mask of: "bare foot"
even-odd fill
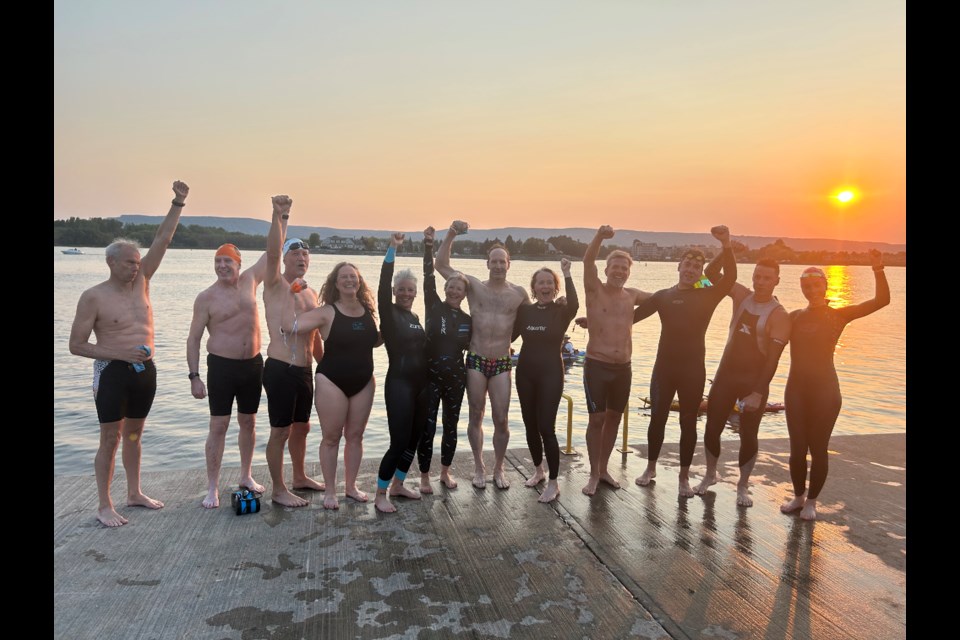
[[[737,498],[736,503],[738,506],[749,507],[753,507],[753,502],[749,488],[746,486],[741,487],[739,484],[737,487]]]
[[[98,510],[97,520],[102,524],[108,527],[118,527],[128,523],[128,520],[116,512],[112,507],[102,509]]]
[[[693,490],[690,486],[688,479],[680,479],[678,482],[678,493],[680,497],[689,498],[695,495]]]
[[[780,509],[782,513],[787,514],[795,512],[802,509],[805,503],[805,494],[797,496],[781,505]]]
[[[419,489],[421,494],[429,495],[434,493],[433,488],[430,479],[430,473],[421,473],[420,481],[420,485]]]
[[[324,495],[323,504],[324,509],[333,510],[339,509],[339,502],[335,494],[335,493],[327,491]]]
[[[800,519],[807,521],[813,521],[817,519],[816,500],[806,500],[804,505],[800,513]]]
[[[620,483],[613,478],[609,473],[605,472],[600,476],[600,481],[605,483],[611,486],[615,489],[620,489],[621,487]]]
[[[202,501],[202,506],[205,508],[210,509],[219,507],[219,497],[217,489],[209,490],[205,498]]]
[[[395,478],[391,484],[388,494],[391,497],[406,497],[404,498],[419,500],[421,497],[420,493],[409,488]]]
[[[559,495],[559,489],[557,481],[555,479],[548,482],[543,492],[538,499],[538,502],[543,503],[548,503],[554,501]]]
[[[379,511],[385,513],[393,513],[397,511],[396,507],[390,502],[389,497],[386,491],[378,489],[375,496],[375,508]]]
[[[495,485],[498,489],[504,490],[510,488],[510,482],[506,478],[503,469],[495,469],[493,476],[494,481]]]
[[[346,490],[345,493],[346,497],[360,503],[365,503],[369,501],[369,495],[355,487]]]
[[[127,506],[139,506],[151,509],[160,509],[164,507],[163,502],[150,498],[142,493],[132,495],[128,495]]]
[[[652,480],[656,477],[656,467],[648,467],[643,474],[635,479],[635,483],[639,486],[648,486]]]
[[[707,474],[697,486],[693,491],[698,495],[704,495],[709,487],[714,485],[717,483],[717,479],[716,474]]]
[[[593,477],[591,476],[587,484],[581,489],[582,493],[588,496],[593,496],[596,492],[597,487],[599,482],[599,477]]]
[[[542,465],[536,467],[536,471],[532,477],[525,481],[524,486],[529,487],[534,487],[544,480],[547,477],[543,469]]]
[[[283,506],[292,507],[302,507],[308,505],[310,502],[292,493],[286,489],[281,489],[283,490],[273,492],[271,499],[274,502]]]
[[[325,491],[325,483],[317,481],[309,477],[305,477],[302,481],[293,483],[293,489],[309,490],[321,492]],[[259,491],[263,491],[262,487]]]
[[[440,481],[449,489],[456,489],[458,485],[457,481],[446,471],[442,471],[440,475]]]
[[[485,489],[486,483],[485,474],[485,470],[481,468],[476,470],[473,478],[472,483],[475,488],[481,489]]]

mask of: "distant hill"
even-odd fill
[[[735,239],[755,250],[781,239],[794,251],[837,251],[864,252],[874,248],[887,253],[895,253],[906,250],[906,245],[878,242],[841,240],[821,238],[794,238],[778,236],[746,236],[734,235]],[[487,229],[471,229],[467,237],[476,241],[497,238],[504,240],[509,236],[518,241],[533,237],[545,240],[552,236],[565,235],[587,244],[594,236],[596,228],[566,228],[556,229],[507,227]],[[711,245],[716,242],[709,233],[667,232],[624,230],[617,230],[613,243],[622,246],[629,246],[636,240],[665,247],[691,245]],[[196,216],[182,216],[180,222],[185,225],[196,225],[208,227],[220,227],[230,231],[266,236],[270,225],[269,221],[251,218]],[[312,233],[317,233],[323,240],[332,236],[351,237],[362,236],[384,238],[389,237],[393,230],[351,229],[289,225],[287,235],[306,239]],[[119,220],[125,224],[159,224],[164,216],[128,214],[119,216]],[[417,235],[420,229],[409,232]]]

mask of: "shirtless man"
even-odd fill
[[[482,423],[486,407],[486,398],[489,393],[494,429],[493,441],[495,455],[494,482],[499,489],[507,489],[511,485],[505,476],[503,466],[509,438],[508,413],[512,385],[510,371],[511,366],[510,351],[513,324],[519,307],[523,304],[531,304],[526,289],[505,280],[510,264],[509,254],[502,246],[496,245],[488,251],[489,278],[486,282],[465,274],[469,282],[467,297],[472,317],[472,331],[469,350],[466,359],[466,386],[469,408],[468,437],[473,453],[475,465],[473,484],[476,488],[486,488],[485,469],[482,456],[483,440]],[[453,221],[436,258],[436,269],[446,280],[458,272],[450,266],[451,247],[455,236],[466,231],[469,225],[462,221]]]
[[[234,399],[237,403],[239,431],[238,440],[241,463],[239,486],[262,494],[265,488],[252,478],[252,460],[255,444],[255,421],[261,398],[263,361],[261,354],[261,337],[256,292],[265,275],[267,256],[265,252],[253,266],[241,272],[241,253],[234,244],[223,244],[216,252],[214,262],[217,281],[199,294],[195,300],[186,353],[192,395],[198,399],[209,398],[210,422],[205,452],[209,491],[201,503],[206,509],[219,507],[218,483],[226,436]],[[200,342],[205,329],[210,333],[207,342],[207,385],[203,383],[199,369]],[[282,234],[286,228],[286,220],[282,219]]]
[[[735,400],[742,400],[738,432],[741,443],[739,457],[740,477],[737,486],[737,505],[747,507],[754,505],[749,490],[749,478],[756,461],[758,449],[758,431],[769,393],[769,384],[776,372],[780,356],[790,337],[791,325],[789,314],[772,294],[779,281],[779,266],[775,261],[767,259],[758,262],[752,275],[753,291],[736,282],[728,294],[732,298],[734,307],[727,344],[710,390],[704,439],[707,468],[704,478],[694,491],[703,496],[709,487],[717,482],[717,468],[721,447],[720,437]],[[721,282],[720,270],[721,254],[709,264],[704,273],[716,285]]]
[[[95,360],[93,388],[100,427],[100,444],[94,461],[99,503],[97,519],[108,528],[122,526],[129,521],[115,510],[110,494],[115,465],[115,455],[122,436],[122,461],[127,477],[127,505],[158,509],[164,506],[162,502],[146,496],[140,488],[141,437],[156,391],[156,369],[152,358],[154,351],[154,326],[148,283],[158,268],[175,232],[189,189],[186,184],[176,180],[173,184],[174,197],[171,207],[158,229],[150,248],[142,259],[136,242],[119,238],[105,249],[110,275],[107,280],[83,292],[80,297],[69,340],[70,353]],[[90,342],[91,332],[96,335],[96,344]]]
[[[267,394],[269,419],[271,427],[266,453],[272,484],[272,501],[291,508],[306,506],[309,502],[291,492],[285,485],[283,463],[284,446],[288,442],[293,471],[293,488],[325,491],[325,485],[307,476],[305,472],[306,440],[310,429],[309,420],[313,402],[313,345],[316,333],[284,335],[281,331],[284,310],[294,309],[299,313],[316,308],[318,294],[302,280],[309,266],[309,246],[296,237],[283,241],[282,224],[289,216],[292,200],[287,194],[272,197],[273,211],[272,221],[267,240],[267,254],[263,296],[270,340],[263,372],[263,387]],[[282,276],[280,270],[281,261],[284,267]]]
[[[596,261],[602,241],[613,237],[615,232],[610,225],[602,225],[584,253],[584,285],[589,335],[584,364],[584,384],[589,416],[586,437],[590,470],[589,482],[581,489],[585,495],[594,496],[600,480],[617,489],[621,486],[608,472],[607,465],[617,439],[620,420],[627,403],[631,386],[632,325],[635,306],[649,297],[650,293],[625,286],[632,266],[632,259],[626,252],[619,250],[611,252],[606,259],[605,284],[599,279]]]

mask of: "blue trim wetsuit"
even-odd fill
[[[647,436],[649,449],[648,460],[657,461],[663,443],[666,423],[674,396],[679,399],[681,436],[680,447],[680,463],[682,467],[690,467],[697,440],[696,421],[705,385],[705,334],[715,309],[732,288],[737,276],[736,261],[731,247],[723,250],[723,279],[715,286],[704,288],[679,289],[677,285],[656,292],[634,310],[634,324],[657,312],[660,318],[662,328],[650,385],[651,415]]]
[[[564,306],[553,302],[543,305],[536,302],[519,307],[512,335],[514,340],[519,336],[524,338],[517,365],[516,386],[526,433],[527,442],[534,465],[539,466],[542,462],[545,450],[551,481],[558,476],[560,452],[555,430],[556,416],[564,385],[564,370],[561,349],[566,331],[579,309],[579,301],[573,280],[568,275],[565,279],[567,302]]]
[[[402,482],[406,476],[415,454],[426,418],[426,402],[422,393],[426,384],[425,332],[416,313],[399,307],[392,301],[392,284],[395,251],[393,247],[388,250],[382,266],[378,290],[378,305],[381,310],[380,332],[388,354],[389,363],[384,390],[384,394],[390,438],[390,444],[380,463],[377,488],[386,489],[392,477],[396,477]]]
[[[469,348],[473,320],[466,312],[452,307],[438,296],[433,261],[433,245],[425,243],[423,260],[426,345],[428,368],[427,383],[424,391],[426,406],[426,421],[417,452],[420,472],[425,474],[430,470],[440,402],[443,401],[441,452],[441,464],[448,467],[452,464],[457,442],[457,428],[465,389],[466,377],[464,362],[464,351]]]
[[[835,347],[846,324],[873,312],[889,303],[889,287],[883,270],[875,271],[877,295],[872,301],[837,309],[826,306],[796,310],[790,313],[792,321],[790,343],[791,362],[785,392],[786,419],[790,441],[790,472],[795,495],[800,497],[806,489],[808,499],[817,499],[828,475],[828,443],[841,408],[842,398],[834,360]],[[806,458],[808,450],[811,456],[809,489],[806,488],[807,470]]]

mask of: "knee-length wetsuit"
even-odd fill
[[[872,300],[856,305],[835,309],[825,305],[797,310],[791,313],[791,329],[790,344],[791,362],[785,392],[786,417],[791,449],[789,464],[795,495],[800,497],[806,489],[808,499],[817,499],[828,473],[828,443],[841,408],[842,398],[833,358],[835,347],[847,323],[874,312],[889,303],[889,287],[882,269],[875,272],[877,296]],[[806,457],[808,450],[811,457],[809,489],[806,486],[807,468]]]
[[[469,348],[472,326],[470,315],[447,304],[437,293],[433,259],[433,245],[425,243],[423,260],[426,345],[428,373],[424,393],[426,405],[426,420],[417,451],[419,468],[422,473],[430,472],[440,402],[443,401],[441,452],[441,465],[450,467],[456,450],[458,421],[465,389],[466,376],[464,362],[464,351]]]
[[[528,445],[534,465],[540,466],[545,450],[550,480],[557,479],[559,467],[559,447],[555,431],[555,422],[564,383],[564,370],[561,349],[564,336],[579,307],[578,297],[572,278],[568,276],[565,280],[567,302],[564,306],[553,302],[544,305],[536,302],[519,307],[512,335],[513,339],[522,336],[523,342],[517,364],[516,384]]]
[[[656,312],[660,317],[662,328],[650,385],[651,417],[647,434],[649,448],[648,459],[652,461],[658,458],[664,439],[665,426],[674,396],[679,399],[681,436],[680,447],[680,462],[682,467],[690,467],[697,441],[696,422],[705,384],[705,334],[715,309],[732,288],[737,276],[736,263],[732,248],[725,248],[723,252],[723,278],[716,286],[702,288],[681,289],[676,286],[656,292],[634,309],[634,323],[639,322]]]
[[[388,354],[389,364],[384,390],[384,394],[390,437],[390,445],[381,462],[378,475],[378,488],[386,489],[392,477],[396,476],[401,482],[405,478],[414,457],[426,416],[426,404],[422,394],[426,381],[425,332],[416,313],[401,308],[392,301],[392,281],[394,270],[394,251],[391,246],[382,266],[378,290],[378,305],[381,311],[380,331]]]

